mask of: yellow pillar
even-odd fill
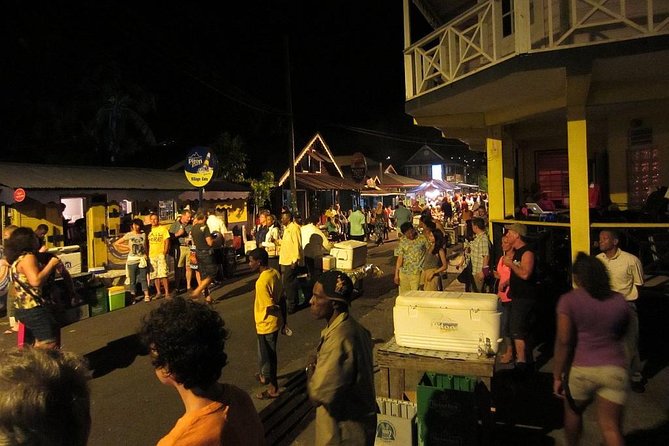
[[[490,222],[494,220],[502,220],[505,216],[505,185],[503,156],[501,132],[501,127],[497,126],[489,129],[486,139],[487,161],[488,189],[489,215]],[[490,223],[489,234],[493,235],[492,223]]]
[[[569,185],[570,218],[571,252],[573,261],[579,251],[590,253],[590,231],[588,185],[587,125],[585,117],[585,109],[582,105],[568,108],[567,117]]]

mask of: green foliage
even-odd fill
[[[245,181],[247,156],[245,150],[245,145],[243,140],[240,135],[233,136],[227,132],[223,132],[218,137],[214,143],[210,146],[218,158],[218,178],[237,183]]]
[[[254,200],[258,208],[264,206],[265,202],[269,200],[272,188],[276,186],[273,172],[269,171],[264,171],[266,172],[262,172],[262,178],[259,180],[252,179],[250,183],[253,193]]]
[[[488,179],[487,175],[481,174],[480,174],[478,178],[478,182],[479,190],[483,192],[487,192],[488,190]]]

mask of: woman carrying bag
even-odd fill
[[[58,257],[51,257],[46,264],[40,266],[36,255],[40,247],[39,241],[32,229],[22,227],[15,230],[7,241],[6,248],[7,259],[11,264],[10,272],[14,294],[13,304],[15,308],[15,316],[31,333],[35,339],[34,348],[59,348],[60,328],[49,302],[49,297],[42,295],[42,288],[51,274],[64,266]]]

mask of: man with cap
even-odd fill
[[[316,318],[326,320],[327,326],[321,333],[321,338],[315,359],[307,366],[309,398],[317,405],[316,420],[316,445],[333,445],[340,444],[363,445],[373,445],[376,425],[376,415],[377,411],[373,373],[373,348],[370,332],[357,322],[349,313],[349,305],[353,289],[352,280],[341,271],[332,270],[326,272],[320,276],[313,289],[313,295],[310,301],[311,312]]]
[[[534,268],[535,258],[534,254],[522,239],[527,233],[526,226],[518,223],[505,225],[507,239],[515,253],[512,258],[503,257],[503,264],[511,269],[511,274],[509,284],[509,295],[512,299],[510,315],[510,332],[517,353],[516,366],[517,370],[522,372],[527,369],[527,350],[531,351],[527,346],[527,341],[533,320],[536,297],[536,287],[534,275]]]

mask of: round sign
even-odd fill
[[[19,188],[15,189],[13,194],[14,202],[20,203],[21,202],[26,198],[26,193],[24,189],[22,188]]]
[[[357,152],[352,155],[351,164],[351,170],[352,176],[354,180],[359,182],[363,180],[367,174],[367,165],[365,156],[361,152]]]
[[[193,186],[200,187],[204,187],[213,178],[217,165],[217,159],[214,153],[209,148],[203,147],[195,147],[188,154],[184,171],[187,179]]]

